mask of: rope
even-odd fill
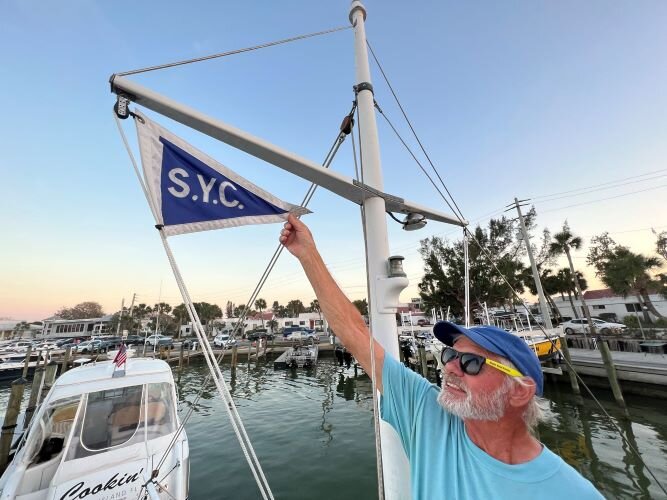
[[[350,26],[344,26],[318,32],[296,36],[284,39],[244,48],[229,51],[196,58],[189,59],[153,66],[117,73],[117,76],[125,76],[148,72],[178,66],[214,59],[265,48],[287,43],[300,40],[345,30],[353,28]]]
[[[215,357],[212,350],[184,282],[166,237],[163,232],[159,231],[163,245],[190,318],[196,335],[202,345],[202,351],[210,371],[213,375],[219,393],[224,402],[233,428],[248,464],[264,499],[266,500],[274,498],[260,464],[245,430],[235,405],[217,364],[213,364]],[[154,215],[158,212],[152,202],[138,169],[136,161],[117,117],[114,114],[118,128],[134,168],[136,174],[151,210]],[[174,436],[167,450],[157,465],[158,470],[164,463],[169,452],[180,434],[180,430]],[[160,220],[156,217],[156,223]]]
[[[477,245],[511,291],[514,298],[523,305],[528,314],[535,322],[548,341],[552,343],[552,348],[558,351],[568,368],[573,371],[581,384],[591,396],[602,412],[617,431],[628,448],[632,450],[662,491],[667,495],[667,491],[642,458],[638,450],[631,444],[622,431],[582,379],[573,366],[564,356],[554,341],[554,337],[547,333],[543,326],[539,324],[533,314],[522,300],[517,292],[503,273],[499,269],[490,253],[482,246],[473,233],[464,226],[464,235],[467,234]],[[462,222],[464,218],[461,211],[430,158],[410,121],[407,116],[400,102],[369,43],[367,42],[369,49],[393,96],[421,149],[457,210],[457,215]],[[385,114],[376,106],[390,125],[392,129],[428,178],[433,182],[413,153]],[[452,206],[440,190],[436,187],[437,191],[449,207],[453,210]]]
[[[261,278],[248,304],[253,302],[266,281],[284,247],[282,244],[279,244]],[[175,436],[175,438],[180,434],[194,412],[197,404],[201,398],[211,379],[211,374],[209,373],[204,381],[200,390],[196,396],[186,415],[182,420]],[[339,133],[339,134],[326,156],[322,166],[328,169],[345,138],[345,134]],[[313,183],[308,190],[302,202],[302,206],[307,206],[315,192],[317,185]],[[249,309],[247,305],[229,338],[234,339],[239,328],[246,316]],[[224,349],[216,361],[219,366],[224,358],[225,353]],[[356,106],[356,102],[350,112],[352,114]],[[167,450],[167,454],[173,445],[171,443]]]
[[[382,452],[382,444],[380,432],[380,408],[377,393],[375,354],[375,344],[373,332],[373,322],[369,313],[369,339],[370,347],[371,369],[370,377],[372,384],[373,404],[374,410],[373,414],[375,442],[376,446],[376,466],[378,486],[378,496],[380,500],[385,499],[384,486]],[[372,306],[371,297],[371,282],[367,233],[364,204],[360,205],[361,218],[365,244],[366,276],[368,303],[369,312]],[[358,125],[357,129],[359,136],[359,166],[357,166],[356,153],[356,149],[354,146],[354,133],[352,140],[355,169],[356,178],[364,184],[363,156],[363,152],[361,136],[361,120],[359,111],[357,107],[357,113]]]

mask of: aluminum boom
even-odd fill
[[[240,150],[318,185],[359,205],[363,204],[364,200],[375,197],[384,198],[387,212],[407,214],[414,213],[419,214],[430,220],[461,226],[467,225],[467,221],[458,218],[382,192],[334,171],[324,169],[319,165],[246,132],[200,112],[120,76],[112,75],[110,79],[112,92],[146,108],[165,116]]]

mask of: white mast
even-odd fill
[[[372,336],[384,347],[386,355],[399,358],[398,344],[395,332],[395,308],[398,304],[399,293],[409,284],[406,277],[389,277],[389,251],[384,198],[373,196],[365,199],[363,203],[363,220],[365,228],[369,289],[369,313]],[[357,96],[359,119],[360,147],[363,154],[362,175],[362,182],[379,191],[383,191],[383,181],[380,162],[380,152],[374,106],[374,99],[369,66],[364,23],[366,16],[366,10],[359,0],[354,0],[351,6],[349,17],[354,27]],[[380,419],[380,429],[385,499],[406,499],[411,498],[409,480],[409,464],[398,436],[394,429],[384,421]]]

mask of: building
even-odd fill
[[[592,316],[596,316],[605,319],[621,321],[627,316],[638,316],[644,320],[652,321],[657,320],[656,316],[644,309],[644,304],[635,296],[622,297],[608,288],[599,290],[587,290],[583,295]],[[570,303],[569,298],[553,297],[563,317],[576,317]],[[658,294],[650,294],[649,297],[656,310],[667,317],[667,299]],[[581,301],[573,297],[573,301],[579,317],[584,317]]]
[[[41,335],[45,338],[72,337],[86,337],[94,335],[100,335],[109,331],[112,315],[106,315],[99,318],[92,318],[72,320],[66,320],[56,317],[52,317],[44,320]]]

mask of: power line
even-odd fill
[[[541,211],[541,213],[547,213],[564,209],[569,208],[591,204],[605,201],[619,198],[631,195],[645,192],[653,190],[667,187],[667,183],[659,186],[653,186],[653,187],[621,194],[604,198],[574,204],[555,208]]]
[[[588,186],[573,189],[554,193],[534,196],[530,198],[534,200],[544,198],[549,198],[553,196],[557,196],[575,192],[593,188],[598,188],[602,186],[606,186],[612,184],[616,184],[623,183],[628,180],[636,180],[640,177],[653,176],[651,175],[667,172],[667,169],[661,169],[649,172],[615,180]],[[656,177],[660,177],[667,174],[659,175]]]

